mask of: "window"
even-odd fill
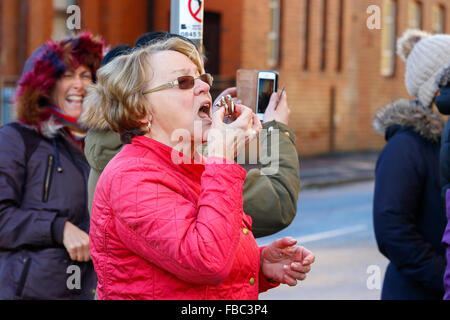
[[[326,54],[327,50],[327,31],[328,23],[327,25],[328,5],[328,0],[323,0],[322,5],[322,26],[321,47],[321,65],[320,67],[321,71],[326,71],[326,66],[327,58]]]
[[[342,71],[343,59],[343,45],[344,37],[343,39],[344,33],[344,0],[339,0],[338,25],[338,35],[337,44],[336,69],[337,73]]]
[[[395,0],[383,0],[383,26],[382,33],[381,66],[381,75],[387,77],[393,76],[395,71],[396,45],[396,27],[397,4]]]
[[[221,46],[220,48],[222,30],[221,32],[221,21],[222,17],[220,13],[214,13],[209,11],[205,11],[204,14],[203,41],[204,47],[206,51],[206,56],[209,58],[206,60],[205,69],[210,73],[214,75],[220,75],[220,58]]]
[[[409,28],[418,29],[422,29],[422,3],[419,1],[410,1],[408,9],[408,24]]]
[[[271,30],[268,35],[269,41],[269,59],[268,63],[271,67],[275,67],[279,64],[280,42],[280,0],[270,0],[271,18]]]
[[[53,30],[52,37],[54,40],[58,40],[64,38],[73,34],[73,32],[67,28],[66,22],[69,16],[67,13],[67,8],[71,5],[76,4],[77,0],[53,0],[54,13],[53,22]]]
[[[12,121],[13,121],[13,99],[15,91],[15,87],[6,87],[0,86],[0,126],[8,123]]]
[[[433,33],[445,33],[445,17],[446,13],[445,8],[441,5],[434,5],[432,9],[432,27]]]
[[[311,0],[305,0],[304,3],[304,11],[303,22],[304,20],[303,28],[304,32],[303,36],[304,42],[303,51],[302,49],[303,53],[302,70],[307,71],[309,67],[309,45],[310,25],[311,19],[310,21],[311,5]]]

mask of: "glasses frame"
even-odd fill
[[[207,77],[210,81],[206,82],[209,86],[212,86],[213,82],[213,76],[209,73],[204,73],[197,77],[187,76],[183,76],[179,77],[175,80],[159,86],[149,90],[143,92],[143,95],[154,92],[162,90],[169,88],[172,88],[179,85],[179,83],[178,79],[182,77],[192,77],[194,81],[194,86],[195,84],[195,80],[200,79],[202,82],[201,77],[202,77],[206,75]],[[182,90],[187,90],[192,88],[193,87],[184,89],[179,88]]]

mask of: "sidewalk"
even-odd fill
[[[376,162],[379,152],[362,152],[360,153],[352,153],[329,155],[310,157],[300,157],[300,169],[301,189],[316,188],[320,188],[333,185],[370,180],[374,179],[374,172]]]

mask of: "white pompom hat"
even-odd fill
[[[405,85],[409,94],[417,98],[424,107],[430,107],[439,88],[435,80],[437,75],[450,64],[450,35],[440,34],[432,35],[423,31],[410,29],[405,32],[402,37],[397,40],[397,52],[402,59],[406,62]]]

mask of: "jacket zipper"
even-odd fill
[[[26,258],[22,261],[24,262],[24,266],[21,273],[18,285],[16,289],[16,296],[21,297],[23,292],[24,287],[27,279],[30,267],[31,262],[31,258]]]
[[[53,155],[49,155],[48,160],[48,164],[45,178],[44,189],[43,202],[47,202],[48,201],[51,178],[53,170],[54,157]]]

